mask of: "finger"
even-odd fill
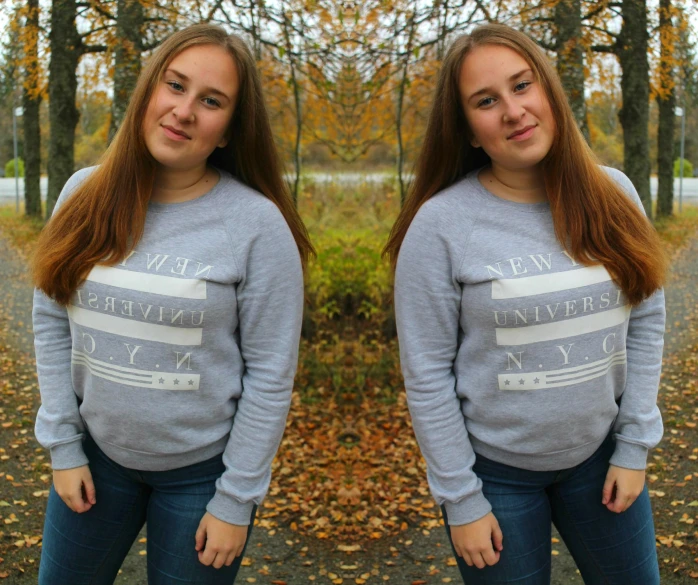
[[[497,524],[492,528],[492,539],[495,550],[499,551],[503,550],[503,534],[497,522]]]
[[[499,552],[495,552],[491,547],[489,550],[483,551],[482,556],[484,561],[487,565],[491,566],[497,563],[499,559]]]
[[[472,559],[468,553],[467,552],[463,552],[463,554],[458,556],[461,556],[468,566],[472,567],[474,564]]]
[[[207,566],[210,566],[216,557],[216,554],[208,544],[202,552],[199,552],[199,559],[201,563]]]
[[[195,551],[202,551],[204,547],[206,535],[206,530],[204,524],[200,523],[197,529],[195,536]]]
[[[213,564],[212,566],[216,569],[220,569],[225,563],[227,559],[226,554],[222,553],[219,552],[214,559]]]
[[[84,485],[85,493],[87,500],[90,504],[96,504],[96,490],[91,476],[83,481]]]
[[[606,478],[602,491],[602,504],[605,505],[612,501],[614,485],[615,485],[615,480],[608,474]]]
[[[486,565],[486,563],[481,553],[471,553],[471,558],[475,566],[480,569],[484,568]]]
[[[70,496],[70,503],[69,507],[75,512],[79,514],[85,512],[92,506],[85,502],[82,497],[81,491],[79,494],[74,494]]]
[[[238,555],[239,554],[230,553],[226,559],[225,565],[227,566],[231,566],[235,560]]]

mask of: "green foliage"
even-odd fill
[[[12,178],[15,176],[15,159],[10,159],[5,166],[5,177]],[[19,177],[24,177],[24,162],[20,157],[18,160],[18,167]]]
[[[341,404],[358,404],[368,395],[380,401],[393,402],[400,380],[392,302],[392,284],[389,264],[381,255],[397,205],[393,187],[387,184],[373,183],[343,185],[337,181],[312,183],[312,178],[305,176],[299,200],[300,211],[309,228],[318,257],[310,263],[306,277],[306,310],[296,386],[304,389],[303,400],[307,402],[323,401],[330,394]]]
[[[683,178],[689,177],[693,177],[693,166],[691,162],[686,159],[683,159]],[[674,177],[680,177],[680,163],[681,159],[677,158],[674,162]]]

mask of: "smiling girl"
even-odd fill
[[[445,57],[411,193],[393,229],[386,251],[395,263],[395,303],[401,362],[413,426],[426,462],[430,488],[441,509],[463,579],[469,585],[497,583],[550,584],[551,522],[556,525],[587,584],[659,584],[651,510],[644,478],[648,450],[662,438],[662,422],[656,402],[661,366],[665,313],[662,286],[666,264],[658,237],[644,214],[634,186],[622,172],[599,166],[577,127],[556,73],[534,41],[507,26],[484,25],[455,41]]]
[[[51,451],[53,482],[46,513],[39,582],[48,585],[110,584],[145,521],[148,527],[147,554],[149,583],[233,583],[252,527],[256,509],[269,487],[272,462],[284,430],[295,373],[303,303],[302,264],[313,250],[282,178],[254,61],[243,41],[217,27],[198,24],[174,34],[159,47],[140,76],[120,130],[97,167],[77,172],[64,187],[52,218],[40,236],[33,267],[36,286],[33,315],[38,376],[42,400],[36,423],[36,438]]]

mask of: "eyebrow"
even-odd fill
[[[210,87],[205,89],[205,93],[214,94],[225,98],[230,101],[232,101],[230,97],[222,91],[215,88]],[[180,78],[185,81],[190,81],[190,78],[184,74],[172,68],[168,68],[164,73],[172,73]]]
[[[473,93],[467,100],[469,102],[475,97],[484,94],[491,93],[491,88],[483,88]],[[509,77],[508,81],[512,81],[526,73],[532,73],[532,68],[527,68],[514,74]]]

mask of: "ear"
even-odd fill
[[[478,148],[482,146],[481,145],[474,136],[470,138],[470,143],[474,148]]]

